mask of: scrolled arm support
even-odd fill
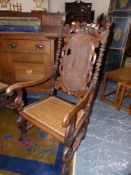
[[[43,83],[47,81],[53,77],[53,73],[51,71],[51,73],[47,75],[47,76],[40,80],[32,81],[22,82],[11,85],[7,88],[6,93],[7,96],[13,96],[11,95],[15,93],[13,92],[21,88],[26,88],[35,86]]]
[[[42,78],[44,79],[34,81],[22,82],[11,85],[6,89],[6,95],[10,97],[11,96],[15,96],[15,98],[13,102],[13,104],[17,111],[23,110],[22,109],[24,105],[23,98],[23,89],[26,88],[35,86],[43,83],[47,81],[53,77],[53,73],[48,74],[46,77]]]

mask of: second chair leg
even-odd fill
[[[107,78],[105,74],[104,79],[102,85],[101,96],[101,100],[104,100],[105,96],[106,87],[107,83]]]
[[[67,175],[67,172],[68,174],[70,164],[72,157],[71,158],[72,152],[72,148],[66,147],[64,149],[62,158],[63,162],[62,168],[61,175]]]
[[[125,93],[125,89],[126,89],[124,85],[121,85],[121,88],[119,100],[117,103],[116,109],[119,110],[121,109],[119,108],[121,108],[124,97]]]

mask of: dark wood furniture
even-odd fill
[[[123,68],[121,68],[106,72],[104,77],[103,84],[102,92],[101,96],[101,100],[110,104],[114,106],[118,110],[120,110],[121,107],[124,107],[124,105],[122,104],[125,97],[126,90],[128,86],[131,82],[131,68],[127,67]],[[107,90],[107,84],[108,80],[114,80],[116,84],[117,82],[117,86],[116,90],[110,91],[107,93],[106,88]],[[131,107],[125,108],[123,108],[129,111],[129,108]],[[108,97],[111,97],[114,93],[114,97],[110,98]]]
[[[62,157],[63,163],[61,175],[66,175],[68,170],[71,159],[78,148],[82,140],[84,139],[89,121],[89,117],[93,106],[94,96],[96,91],[99,72],[104,52],[109,31],[109,25],[105,26],[108,27],[103,31],[99,31],[99,27],[95,26],[89,26],[85,33],[80,31],[73,34],[68,34],[68,40],[63,48],[63,40],[65,36],[63,26],[62,28],[58,43],[57,60],[53,72],[50,70],[46,76],[36,81],[23,82],[12,85],[6,90],[6,95],[11,96],[15,93],[17,96],[14,101],[14,106],[19,116],[17,121],[18,127],[21,131],[21,135],[20,139],[24,139],[26,135],[27,130],[32,127],[32,124],[43,130],[49,133],[56,139],[60,142],[64,144],[64,148]],[[34,104],[29,105],[24,107],[23,96],[23,89],[28,87],[37,85],[42,83],[52,78],[53,77],[54,81],[52,82],[52,86],[50,90],[50,94],[49,98],[40,101]],[[57,91],[59,90],[63,91],[69,95],[73,94],[72,95],[77,98],[77,103],[72,103],[57,96]],[[95,49],[95,42],[94,42],[99,34],[99,39],[98,43],[101,43],[98,56],[96,56]],[[31,124],[27,126],[27,121]]]
[[[92,4],[93,3],[87,3],[80,1],[75,1],[73,2],[69,2],[71,3],[67,2],[65,4],[65,12],[67,13],[66,18],[66,23],[70,24],[71,22],[75,22],[77,21],[81,23],[82,22],[92,23],[94,19],[94,11],[91,10]]]

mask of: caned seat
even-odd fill
[[[65,133],[65,127],[62,127],[62,123],[64,119],[65,116],[73,109],[74,105],[60,99],[55,97],[49,97],[49,98],[43,101],[41,101],[35,104],[30,105],[27,107],[25,107],[21,113],[21,115],[25,115],[25,118],[28,119],[40,127],[44,128],[46,130],[44,131],[48,131],[52,132],[53,135],[58,137],[61,141],[62,142],[64,141]],[[78,122],[81,118],[83,116],[84,110],[80,110],[78,114],[76,125],[78,124]]]

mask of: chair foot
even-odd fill
[[[72,158],[72,148],[70,147],[65,147],[63,153],[63,158],[62,156],[63,163],[62,168],[61,175],[67,175],[67,174],[69,170],[70,163]]]
[[[19,139],[20,141],[24,139],[27,135],[26,136],[27,130],[27,123],[25,119],[22,118],[24,117],[19,116],[17,120],[17,128],[20,129],[21,133]]]
[[[69,165],[67,163],[63,163],[62,168],[61,175],[67,175],[69,170]]]
[[[71,142],[69,142],[71,143],[64,148],[62,159],[63,161],[62,171],[61,175],[67,175],[67,174],[69,170],[70,164],[75,152],[76,152],[78,148],[81,143],[81,141],[85,138],[87,129],[87,125],[89,121],[90,120],[86,120],[86,124],[84,125],[83,126],[77,137]]]

